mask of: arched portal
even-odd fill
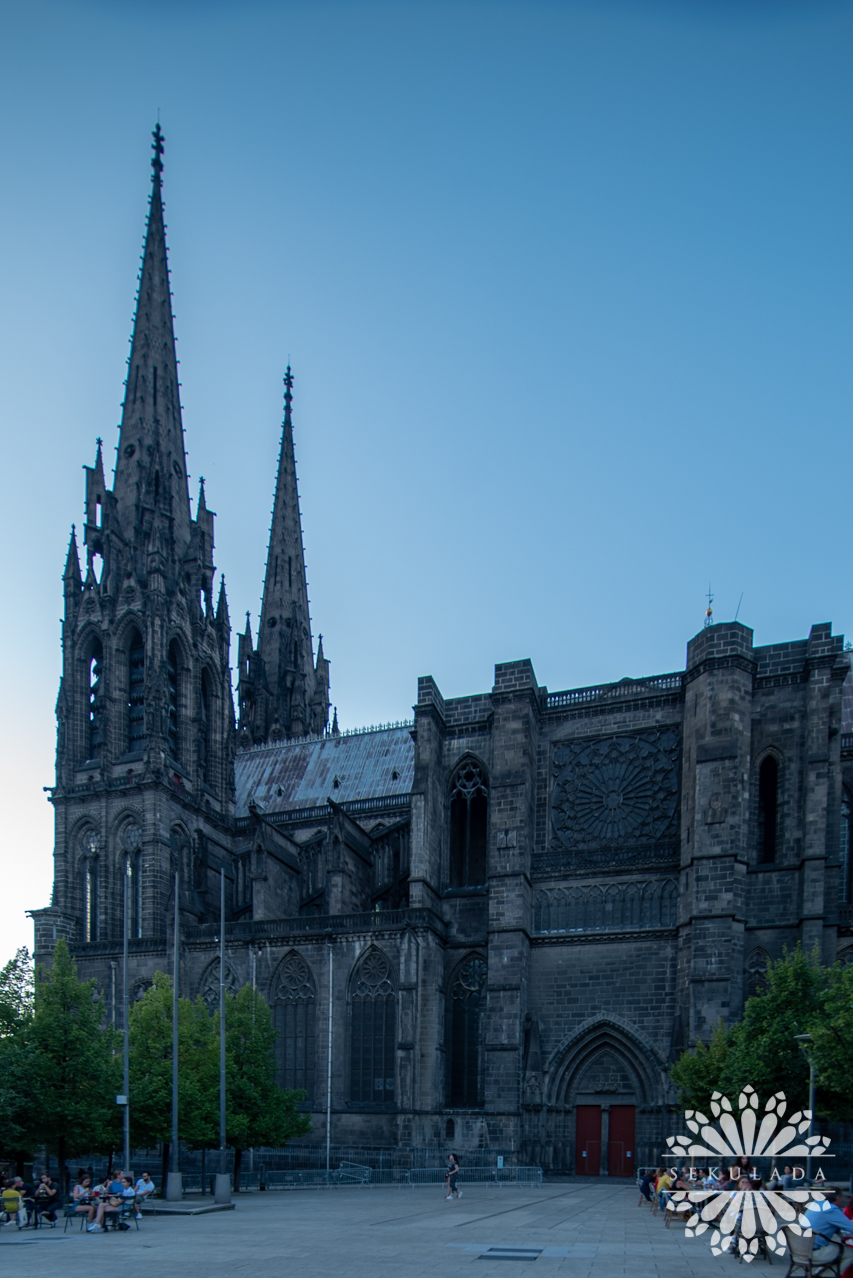
[[[663,1060],[650,1042],[632,1026],[608,1017],[584,1023],[554,1054],[548,1070],[547,1106],[548,1132],[552,1166],[580,1175],[595,1176],[603,1175],[633,1177],[635,1168],[657,1158],[663,1112],[665,1072]]]

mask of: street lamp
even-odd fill
[[[806,1033],[794,1036],[799,1045],[804,1052],[809,1063],[809,1114],[810,1118],[809,1137],[813,1137],[814,1127],[815,1085],[815,1077],[814,1062],[806,1044],[811,1044],[812,1040],[811,1034]],[[811,1182],[811,1143],[809,1143],[809,1153],[807,1157],[807,1177]]]

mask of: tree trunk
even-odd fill
[[[234,1167],[233,1174],[234,1192],[239,1192],[240,1188],[240,1174],[242,1158],[242,1149],[235,1147],[234,1154]]]
[[[162,1141],[162,1148],[161,1179],[161,1193],[164,1197],[165,1195],[170,1158],[170,1143],[167,1141]]]

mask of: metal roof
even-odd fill
[[[238,817],[248,815],[248,798],[253,795],[261,810],[266,813],[323,805],[330,797],[336,802],[409,794],[412,785],[414,770],[414,745],[410,726],[278,743],[238,752],[235,759],[236,813]]]

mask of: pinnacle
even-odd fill
[[[178,549],[189,542],[191,520],[185,455],[161,188],[164,146],[164,139],[158,124],[153,133],[152,186],[123,407],[114,488],[119,518],[126,537],[134,541],[143,523],[142,510],[159,502],[170,517]]]

